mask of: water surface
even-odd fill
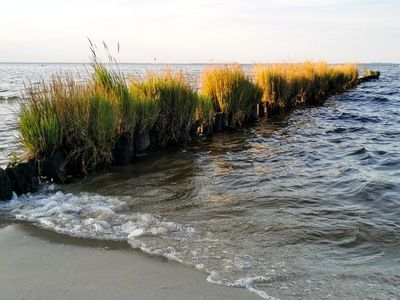
[[[210,142],[194,141],[182,148],[165,150],[149,154],[136,163],[93,176],[68,186],[46,186],[40,193],[14,199],[0,207],[6,219],[20,220],[61,233],[80,237],[126,241],[133,247],[155,255],[161,255],[209,273],[208,280],[213,283],[246,288],[266,298],[296,299],[300,298],[315,299],[397,299],[400,292],[400,67],[396,65],[376,65],[382,73],[381,80],[362,84],[355,89],[329,99],[323,106],[298,108],[290,114],[227,133],[216,134]],[[0,105],[0,115],[7,121],[0,124],[0,146],[10,144],[17,149],[15,126],[8,112],[14,101],[2,98]],[[10,78],[2,75],[1,96],[18,94],[19,85],[13,86]],[[41,68],[36,65],[18,73],[15,80],[42,75]],[[201,66],[182,66],[189,71],[194,86]],[[141,73],[147,66],[125,65],[124,70]],[[0,75],[22,66],[0,66]],[[77,66],[52,66],[58,68],[71,70]]]

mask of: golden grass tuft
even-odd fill
[[[315,104],[323,100],[330,95],[338,93],[356,85],[358,74],[358,70],[357,65],[351,64],[331,66],[324,62],[306,62],[299,64],[283,64],[265,65],[259,64],[254,67],[254,75],[256,84],[262,89],[263,93],[262,100],[267,106],[270,113],[278,111],[287,110],[297,105],[304,104]]]
[[[201,77],[201,89],[200,93],[206,97],[210,98],[213,102],[215,111],[220,113],[227,114],[231,122],[231,126],[239,125],[246,120],[255,108],[255,105],[261,101],[261,91],[249,79],[240,65],[236,64],[216,67],[209,67],[204,70]]]
[[[197,95],[187,81],[185,73],[181,71],[175,72],[167,68],[163,73],[159,74],[149,72],[145,80],[141,82],[139,86],[146,90],[150,95],[149,99],[154,99],[158,104],[158,108],[152,107],[147,115],[152,117],[144,119],[150,120],[154,125],[152,129],[152,134],[158,145],[162,146],[179,143],[186,140],[195,115],[196,103]],[[158,112],[157,117],[153,123],[153,116],[156,116],[155,112]],[[146,122],[141,121],[141,124],[145,124]]]
[[[131,96],[134,100],[136,104],[137,117],[136,124],[136,129],[138,133],[143,133],[144,131],[148,131],[152,129],[159,115],[160,111],[160,94],[156,86],[152,80],[142,81],[135,80],[137,81],[131,81],[129,85],[129,91]]]

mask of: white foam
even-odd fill
[[[204,268],[204,264],[198,264],[194,266],[196,267],[194,268],[201,270],[205,269]]]
[[[213,253],[210,247],[191,249],[187,247],[193,241],[204,243],[211,243],[208,239],[198,236],[194,228],[167,221],[158,216],[145,213],[135,213],[127,210],[127,199],[86,193],[74,194],[57,191],[55,187],[51,185],[40,193],[21,196],[14,195],[11,201],[0,203],[0,210],[8,212],[10,216],[18,220],[31,222],[42,228],[52,230],[59,233],[77,237],[111,240],[126,240],[131,246],[152,255],[161,256],[173,261],[191,266],[209,273],[207,281],[211,283],[232,287],[245,288],[263,298],[271,300],[275,299],[262,291],[255,288],[256,285],[268,281],[268,277],[261,276],[247,277],[229,281],[218,273],[209,269],[208,258],[223,260],[222,256],[209,256]],[[235,256],[233,260],[229,260],[235,268],[241,270],[251,268],[250,257]],[[229,267],[225,271],[229,272],[232,267],[229,263]],[[228,255],[229,251],[225,251],[223,255]],[[215,242],[219,242],[216,238]]]
[[[261,290],[257,289],[253,286],[254,284],[267,282],[271,278],[264,276],[259,276],[240,278],[236,280],[233,282],[225,282],[219,279],[215,278],[219,276],[219,273],[215,271],[211,271],[209,276],[207,277],[207,281],[211,283],[224,286],[240,288],[244,288],[251,292],[256,294],[262,298],[265,299],[272,300],[276,300],[278,299],[269,295],[265,292]]]
[[[16,195],[8,202],[0,203],[0,210],[8,211],[11,216],[18,220],[27,221],[31,222],[43,228],[53,230],[60,233],[78,237],[113,240],[131,240],[144,235],[154,236],[161,235],[173,232],[182,232],[187,231],[181,225],[171,222],[163,221],[160,217],[148,214],[134,213],[125,214],[121,213],[126,205],[126,202],[116,197],[110,197],[84,193],[76,195],[59,191],[53,191],[54,187],[50,186],[43,193],[33,194],[29,194],[18,197]]]

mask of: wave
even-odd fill
[[[366,114],[362,115],[354,114],[356,113],[346,112],[341,112],[336,118],[339,120],[351,120],[358,121],[362,123],[377,123],[381,122],[381,121],[380,117],[372,115],[367,116]]]
[[[356,132],[365,131],[365,128],[363,127],[337,127],[333,129],[331,129],[326,131],[327,134],[336,133],[351,133]]]
[[[223,286],[241,288],[245,288],[251,292],[252,292],[264,299],[273,300],[278,299],[276,298],[268,295],[268,294],[261,290],[254,288],[253,284],[269,282],[270,278],[265,276],[260,276],[248,277],[240,278],[231,283],[225,283],[219,279],[213,278],[218,276],[219,274],[216,272],[211,272],[211,274],[207,277],[207,281],[211,283]]]
[[[213,280],[213,278],[220,275],[214,270],[209,270],[198,255],[194,260],[194,254],[187,256],[185,247],[179,248],[179,241],[199,240],[193,237],[198,234],[194,228],[166,220],[159,216],[146,213],[123,213],[128,211],[128,199],[121,197],[108,196],[86,193],[75,194],[58,191],[53,184],[44,188],[40,193],[23,195],[18,197],[15,193],[11,200],[0,204],[0,212],[9,218],[17,220],[29,222],[41,228],[54,231],[58,233],[75,237],[103,240],[126,241],[133,247],[154,256],[160,256],[173,261],[200,269],[210,274],[207,280],[212,283],[226,286],[244,288],[266,299],[274,299],[261,290],[256,289],[253,285],[269,279],[261,276],[251,278],[240,278],[231,282],[226,280]],[[168,239],[168,243],[162,241]],[[149,246],[146,241],[150,242]]]
[[[78,237],[109,240],[125,240],[143,235],[154,235],[163,234],[175,230],[183,230],[179,224],[163,221],[160,217],[142,213],[132,213],[128,215],[121,212],[126,208],[126,203],[116,197],[112,197],[102,196],[94,194],[82,193],[78,195],[56,191],[54,186],[49,186],[40,193],[23,195],[19,197],[15,195],[10,201],[0,205],[0,209],[4,212],[8,212],[11,217],[18,220],[31,222],[39,227],[52,230],[62,234]]]
[[[369,151],[364,147],[362,147],[358,149],[354,151],[353,151],[347,155],[353,156],[351,155],[358,155],[367,153]]]

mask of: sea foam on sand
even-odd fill
[[[189,251],[187,245],[181,249],[179,242],[183,244],[191,244],[191,241],[205,241],[203,237],[200,237],[194,228],[165,220],[159,216],[146,213],[136,213],[128,211],[128,204],[123,198],[85,193],[75,194],[58,191],[51,185],[43,189],[40,193],[24,195],[19,197],[15,195],[12,200],[0,204],[0,210],[11,218],[18,220],[30,222],[42,228],[54,231],[58,233],[81,238],[88,238],[102,240],[127,241],[135,249],[139,249],[152,255],[161,256],[173,261],[200,269],[210,274],[207,281],[216,284],[225,286],[245,288],[263,298],[268,299],[273,299],[264,292],[255,288],[252,284],[269,279],[263,277],[239,278],[232,282],[220,279],[221,275],[216,270],[207,268],[207,261],[193,249]],[[150,246],[145,243],[151,241]],[[157,238],[157,243],[153,240]]]

